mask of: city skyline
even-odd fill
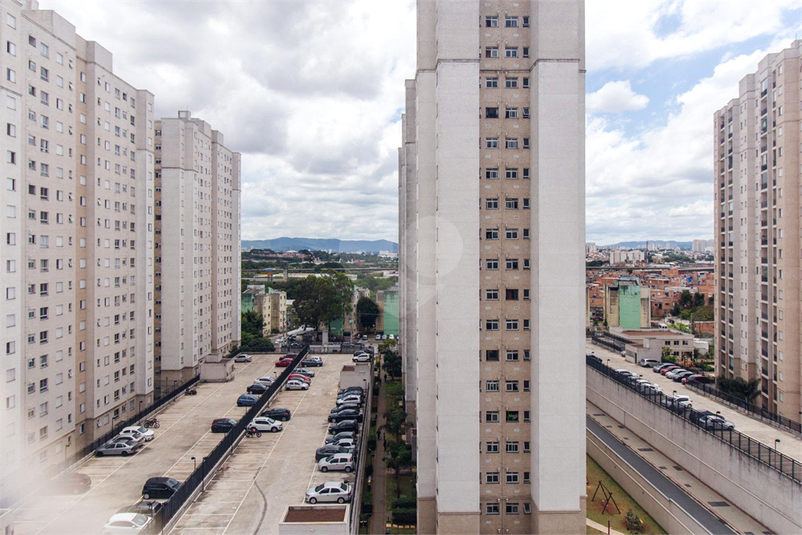
[[[195,2],[141,3],[126,11],[124,25],[149,37],[132,42],[105,21],[118,19],[119,4],[104,2],[72,3],[61,0],[44,0],[40,7],[60,12],[87,36],[113,49],[123,76],[157,94],[155,105],[159,116],[169,116],[177,109],[191,109],[228,133],[232,144],[243,151],[243,239],[258,239],[288,235],[350,239],[377,238],[396,240],[397,203],[396,148],[401,138],[400,114],[404,104],[403,79],[414,70],[415,2],[292,2],[207,4],[199,11]],[[587,2],[587,241],[603,244],[640,239],[688,240],[713,237],[711,114],[724,99],[735,98],[742,73],[753,71],[764,54],[787,47],[802,28],[802,10],[788,0],[768,4],[657,2]],[[287,61],[301,66],[289,77],[280,69]],[[182,31],[159,31],[168,26]]]

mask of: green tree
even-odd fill
[[[375,326],[380,312],[378,304],[368,297],[361,297],[357,303],[356,310],[359,324],[361,329],[368,330],[373,329]]]
[[[692,308],[693,304],[693,297],[689,290],[683,290],[679,298],[678,304],[681,309],[686,310]]]
[[[297,286],[295,300],[293,305],[295,312],[302,323],[318,330],[322,324],[330,325],[332,321],[344,317],[350,306],[352,284],[349,278],[344,274],[329,270],[326,275],[318,277],[310,276],[305,279],[301,279],[303,282]]]
[[[243,335],[246,333],[258,337],[262,336],[262,330],[264,327],[264,321],[262,316],[255,311],[248,311],[241,313],[241,328]]]

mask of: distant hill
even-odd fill
[[[241,241],[243,249],[270,249],[277,252],[296,251],[307,249],[313,251],[330,251],[336,253],[353,253],[360,252],[377,253],[381,251],[398,252],[398,244],[387,240],[377,240],[371,241],[351,240],[281,237],[276,239],[260,240],[245,240]]]
[[[692,242],[662,241],[664,240],[649,240],[648,243],[664,247],[678,247],[683,250],[692,250]],[[611,245],[626,248],[646,248],[647,242],[645,241],[629,241],[625,242],[621,242]]]

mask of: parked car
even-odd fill
[[[323,367],[323,361],[320,357],[316,356],[310,356],[312,357],[307,357],[302,360],[300,364],[305,367]]]
[[[344,410],[351,410],[349,409],[357,410],[361,410],[361,404],[357,403],[344,403],[346,404],[339,405],[334,408],[330,411],[330,414],[335,414],[340,412]]]
[[[363,399],[360,395],[357,394],[353,395],[349,395],[338,398],[336,401],[337,407],[345,404],[357,404],[361,405],[363,403]]]
[[[328,437],[324,440],[326,444],[333,444],[342,439],[347,438],[355,439],[356,435],[355,431],[344,431]]]
[[[275,377],[271,376],[263,376],[254,380],[254,383],[259,383],[264,385],[265,386],[270,386],[276,381]]]
[[[356,446],[356,441],[354,437],[345,437],[341,438],[331,444],[333,445],[346,448],[350,448],[355,450]]]
[[[336,422],[344,420],[355,420],[358,422],[362,422],[363,418],[363,415],[361,411],[352,409],[347,409],[329,415],[328,422]]]
[[[325,482],[311,488],[306,492],[305,501],[311,504],[329,502],[343,503],[350,502],[352,495],[352,490],[351,486],[343,482]]]
[[[260,395],[264,393],[268,390],[268,386],[258,382],[249,386],[246,390],[248,394],[256,395]]]
[[[664,368],[676,366],[675,364],[669,363],[664,363],[653,367],[653,371],[656,373],[660,373]]]
[[[308,390],[309,384],[303,381],[295,379],[291,379],[293,380],[288,380],[285,386],[285,390]]]
[[[338,453],[353,453],[353,448],[346,447],[333,444],[327,444],[317,449],[315,459],[317,461]]]
[[[352,453],[338,453],[322,459],[318,463],[318,469],[323,472],[334,471],[344,471],[350,473],[354,468],[354,457]]]
[[[721,416],[716,414],[712,414],[705,417],[702,422],[704,427],[708,430],[731,430],[735,428],[735,424]]]
[[[375,340],[381,340],[382,338],[381,334],[378,334],[378,332],[375,336]]]
[[[239,354],[233,360],[237,363],[248,363],[252,362],[252,358],[250,355],[244,354]]]
[[[331,424],[328,429],[329,434],[336,434],[342,431],[358,431],[360,425],[354,420],[343,420]]]
[[[103,530],[104,535],[131,534],[136,534],[143,533],[148,529],[154,518],[138,513],[127,512],[125,513],[117,513],[111,516],[107,523],[104,526]]]
[[[146,500],[153,498],[165,499],[169,498],[178,490],[181,485],[181,483],[175,479],[167,477],[151,477],[144,483],[142,491],[142,497]]]
[[[670,372],[677,369],[681,369],[681,366],[675,365],[671,365],[671,366],[663,368],[658,372],[662,374],[662,375],[666,375]]]
[[[134,429],[126,428],[113,438],[113,441],[130,440],[139,443],[145,443],[145,435]]]
[[[602,364],[603,362],[603,360],[599,357],[594,354],[586,354],[586,358],[598,363],[598,364]]]
[[[291,420],[291,412],[289,409],[277,407],[275,407],[264,411],[261,414],[262,417],[267,417],[276,420],[283,421],[283,422]]]
[[[283,358],[275,362],[275,366],[278,367],[287,367],[292,363],[293,359]]]
[[[691,410],[688,416],[689,420],[693,423],[700,426],[704,427],[705,420],[709,416],[716,416],[713,412],[705,410]]]
[[[660,386],[654,383],[647,381],[643,380],[639,380],[638,384],[640,391],[649,394],[658,394],[663,392]]]
[[[304,382],[310,385],[312,381],[311,377],[301,374],[297,374],[293,372],[288,377],[288,379],[293,380],[298,380]]]
[[[91,486],[91,477],[85,474],[76,472],[66,473],[56,478],[52,482],[52,489],[55,494],[79,494],[87,491]]]
[[[120,434],[124,434],[129,431],[135,431],[143,435],[145,442],[149,442],[155,438],[155,434],[153,430],[142,426],[128,426],[122,430]]]
[[[685,371],[677,372],[673,373],[673,377],[672,378],[674,382],[681,382],[682,379],[689,376],[694,375],[694,372],[693,372],[689,370],[683,370]]]
[[[352,357],[353,362],[364,362],[366,363],[371,361],[371,355],[367,353],[360,353],[362,354],[357,354]]]
[[[316,373],[312,371],[305,368],[296,368],[293,373],[306,375],[306,376],[314,378]]]
[[[365,393],[363,387],[359,386],[352,386],[345,389],[342,389],[338,391],[338,396],[351,393],[357,393],[361,395]]]
[[[666,378],[671,379],[673,380],[676,375],[687,371],[689,371],[681,367],[678,367],[671,370],[670,370],[664,374]]]
[[[118,441],[111,441],[98,447],[95,451],[96,456],[115,455],[125,456],[136,453],[138,449],[142,447],[142,443],[131,440],[122,440]]]
[[[714,379],[711,378],[705,375],[700,374],[696,374],[683,378],[682,382],[685,384],[710,384],[714,383]]]
[[[391,334],[389,334],[388,337],[389,340],[395,340],[395,335]]]
[[[281,422],[268,417],[261,417],[261,416],[253,419],[248,425],[249,428],[254,427],[259,431],[277,432],[283,430],[283,425]]]
[[[643,358],[639,361],[639,365],[642,367],[653,367],[661,364],[661,360],[654,359],[650,358]]]
[[[216,433],[226,433],[232,429],[237,425],[237,420],[227,418],[214,419],[211,426],[211,432]]]
[[[257,403],[259,398],[257,396],[250,394],[241,394],[237,400],[237,407],[246,406],[252,406]]]

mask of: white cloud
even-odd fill
[[[635,93],[631,88],[630,80],[608,82],[604,86],[594,93],[588,94],[586,98],[586,103],[587,111],[591,113],[615,113],[625,111],[634,111],[643,109],[649,104],[649,97]]]

